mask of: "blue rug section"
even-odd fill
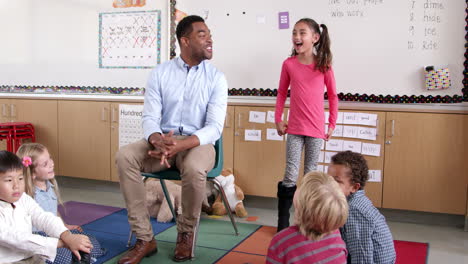
[[[101,244],[102,247],[107,249],[107,253],[103,256],[99,258],[95,264],[100,264],[120,254],[128,249],[126,246],[128,240],[130,229],[127,217],[127,209],[123,209],[114,213],[96,220],[81,227],[88,233],[94,235]],[[165,223],[161,223],[152,218],[151,217],[151,222],[154,234],[156,235],[175,225],[175,222]],[[132,243],[136,242],[134,237]]]

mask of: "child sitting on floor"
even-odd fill
[[[395,263],[396,257],[392,235],[384,217],[374,206],[370,200],[365,196],[364,187],[368,179],[368,169],[367,162],[361,154],[348,151],[338,153],[332,157],[331,164],[328,168],[328,174],[332,176],[337,181],[347,198],[349,206],[349,216],[347,222],[340,230],[349,254],[348,259],[348,263],[354,264],[366,264],[377,263],[382,264],[391,263]]]
[[[338,230],[346,221],[348,213],[347,201],[340,188],[333,178],[321,172],[314,171],[305,175],[301,185],[294,195],[293,204],[295,212],[294,221],[294,225],[287,228],[276,234],[271,241],[268,251],[266,263],[291,263],[300,264],[321,263],[328,261],[327,263],[346,263],[346,257],[347,253],[345,245]]]
[[[81,259],[79,251],[90,253],[92,245],[88,237],[83,235],[73,234],[65,227],[61,219],[51,213],[45,211],[28,195],[24,193],[25,185],[23,175],[23,163],[16,155],[7,151],[0,151],[0,260],[4,263],[10,263],[33,264],[44,263],[44,259],[52,261],[56,258],[57,248],[67,247],[79,259]],[[45,231],[50,237],[45,237],[33,234],[32,229],[33,225]]]
[[[24,170],[25,184],[26,182],[25,191],[28,195],[34,198],[37,203],[46,211],[53,213],[54,215],[58,215],[58,204],[61,203],[59,188],[55,178],[54,167],[54,163],[47,149],[44,145],[37,143],[28,143],[21,145],[16,154],[21,158],[28,160],[29,164]],[[99,242],[92,236],[83,232],[82,228],[80,226],[64,224],[73,233],[87,235],[90,239],[93,245],[93,249],[91,252],[91,263],[93,262],[99,257],[105,254],[105,250],[101,248]],[[70,251],[66,249],[59,249],[54,264],[69,264],[72,260],[72,255]],[[44,235],[43,230],[34,228],[34,231],[39,234]]]

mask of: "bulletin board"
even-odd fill
[[[466,51],[465,45],[467,5],[465,1],[441,0],[335,0],[313,1],[306,0],[282,1],[259,0],[255,1],[177,0],[176,8],[188,14],[196,14],[205,18],[213,36],[213,62],[227,77],[231,95],[276,96],[282,62],[291,54],[291,36],[295,21],[304,17],[309,17],[328,26],[332,45],[334,71],[340,100],[388,103],[456,103],[468,100],[464,86]],[[428,66],[433,66],[437,69],[449,69],[451,88],[440,90],[426,90],[426,75],[424,69]],[[279,24],[282,18],[280,14],[288,14],[288,27]]]

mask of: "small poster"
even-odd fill
[[[133,143],[144,138],[143,130],[142,125],[142,121],[143,105],[133,105],[119,104],[119,148],[120,148],[128,144]]]
[[[99,68],[151,68],[161,62],[161,13],[159,9],[152,11],[123,12],[103,13],[99,13]]]
[[[380,156],[380,148],[381,148],[380,144],[363,143],[362,146],[362,152],[360,152],[364,155],[375,156]]]

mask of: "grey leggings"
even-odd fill
[[[302,149],[304,148],[305,152],[304,159],[304,174],[317,169],[317,164],[323,139],[306,136],[289,134],[287,135],[286,158],[286,166],[285,173],[283,181],[283,186],[290,187],[295,186],[298,178],[301,159]]]

